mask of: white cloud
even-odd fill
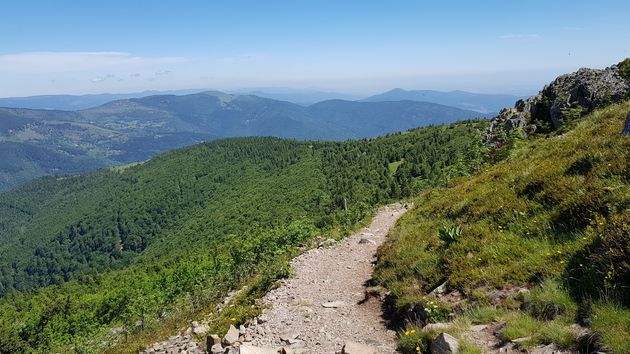
[[[540,35],[536,34],[506,34],[499,37],[499,38],[503,39],[522,40],[531,40],[540,38]]]
[[[91,81],[95,83],[98,82],[102,82],[109,79],[115,78],[115,75],[113,74],[109,74],[102,76],[98,76],[92,79]]]
[[[154,73],[156,74],[154,75],[159,76],[167,75],[173,72],[170,70],[161,70]]]
[[[0,55],[0,72],[22,73],[51,73],[74,72],[104,70],[112,71],[117,70],[132,70],[149,66],[156,66],[160,65],[181,63],[186,61],[186,58],[180,57],[142,57],[123,52],[24,52],[18,53]]]
[[[216,61],[219,63],[224,63],[228,64],[239,63],[247,62],[262,58],[265,55],[257,54],[240,54],[242,55],[238,55],[218,58]]]

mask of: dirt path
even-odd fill
[[[283,286],[266,294],[262,300],[268,308],[261,317],[261,322],[253,332],[251,344],[258,346],[273,347],[286,346],[287,341],[292,343],[291,347],[298,352],[315,354],[339,352],[345,342],[350,341],[369,345],[378,349],[378,353],[394,353],[396,347],[395,332],[387,329],[382,318],[380,303],[374,300],[359,304],[365,297],[365,284],[371,277],[375,252],[380,244],[384,241],[389,230],[406,210],[403,206],[396,204],[379,209],[370,226],[328,248],[318,248],[305,253],[292,261],[293,276],[285,281]]]

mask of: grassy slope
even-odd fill
[[[531,296],[512,296],[499,307],[509,313],[482,308],[493,313],[486,320],[501,316],[508,324],[503,336],[509,339],[533,335],[531,343],[552,341],[561,346],[573,345],[572,338],[566,329],[567,324],[580,320],[592,323],[593,329],[603,335],[605,344],[616,353],[630,353],[630,312],[627,301],[630,284],[627,279],[630,191],[630,139],[620,135],[630,102],[625,102],[595,112],[576,123],[576,127],[565,135],[517,141],[508,158],[473,177],[456,180],[447,187],[431,190],[416,200],[416,207],[401,219],[389,240],[381,249],[374,280],[392,291],[398,313],[402,319],[414,317],[412,308],[419,303],[424,307],[432,299],[424,296],[443,281],[466,294],[468,305],[483,306],[491,301],[487,296],[492,289],[509,289],[515,286],[531,286],[545,282],[552,284],[533,291]],[[438,229],[454,225],[461,226],[461,238],[447,246],[438,236]],[[608,235],[619,235],[616,246],[601,258],[595,256]],[[430,321],[444,320],[450,310],[428,314],[420,310],[421,323],[408,323],[412,327]],[[403,336],[402,347],[413,353],[417,344],[422,344],[422,336]],[[549,315],[531,310],[546,305],[563,309]],[[595,303],[578,317],[575,309],[591,297]],[[522,301],[533,305],[527,313],[513,312]],[[462,314],[464,305],[455,311]]]

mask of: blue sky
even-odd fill
[[[413,89],[462,90],[524,94],[532,93],[559,74],[583,67],[605,67],[629,56],[630,1],[402,1],[325,1],[185,1],[117,1],[23,1],[3,1],[0,27],[0,96],[65,93],[127,92],[150,89],[209,88],[227,90],[245,87],[275,86],[318,89],[367,94],[398,87]]]

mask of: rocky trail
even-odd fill
[[[300,352],[315,354],[339,352],[343,345],[348,342],[355,342],[367,345],[373,348],[379,353],[394,353],[396,347],[395,332],[387,329],[382,316],[380,301],[373,299],[366,301],[365,284],[371,277],[375,254],[378,247],[385,239],[389,230],[406,210],[402,205],[394,205],[380,209],[369,227],[328,248],[316,248],[292,260],[293,276],[285,281],[283,286],[268,293],[262,300],[268,308],[260,318],[263,331],[253,337],[252,344],[261,346],[276,347],[290,343],[293,348],[304,349]]]
[[[233,353],[250,354],[285,353],[331,354],[336,353],[391,354],[396,352],[396,332],[387,328],[383,316],[380,301],[372,297],[366,297],[366,283],[371,277],[377,249],[385,240],[389,230],[407,210],[406,206],[396,204],[380,208],[368,227],[338,242],[330,240],[292,260],[293,276],[282,281],[282,285],[268,293],[261,299],[265,309],[262,315],[239,329],[231,327],[224,339],[208,335],[207,353]],[[193,342],[192,336],[184,334],[175,336],[144,351],[146,353],[204,353],[202,347]]]

